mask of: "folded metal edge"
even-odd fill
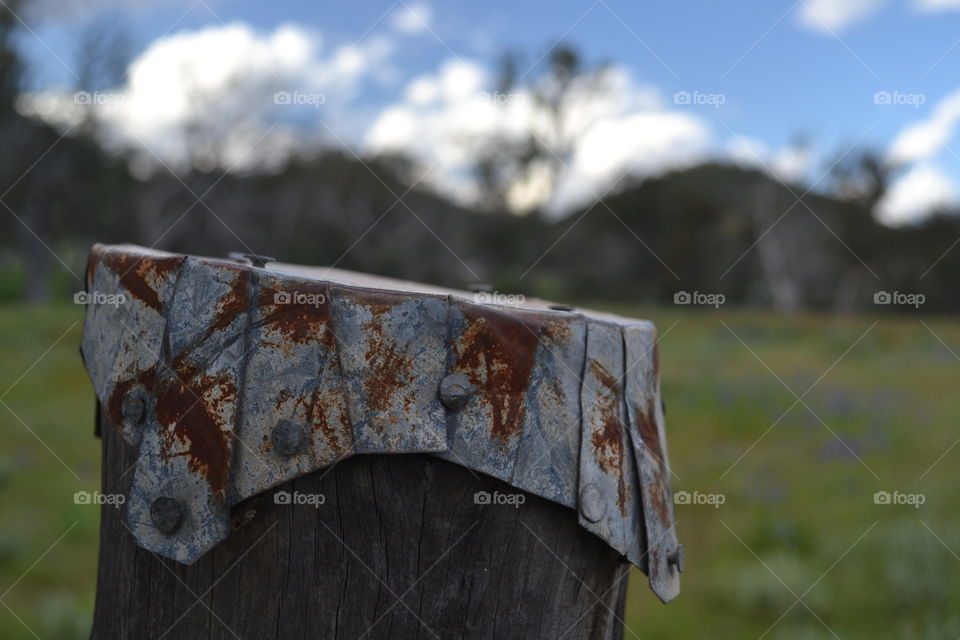
[[[637,485],[641,490],[646,541],[647,573],[651,589],[666,603],[680,594],[679,573],[682,569],[682,550],[677,540],[670,483],[670,469],[667,451],[660,391],[658,346],[655,327],[648,323],[623,326],[622,331],[626,362],[625,379],[630,442],[636,458],[639,475]]]

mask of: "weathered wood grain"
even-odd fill
[[[366,639],[374,640],[519,638],[620,639],[628,565],[603,542],[579,526],[574,511],[528,494],[522,506],[475,504],[476,491],[519,493],[507,484],[444,461],[421,455],[370,456],[353,457],[264,493],[233,508],[235,529],[228,539],[191,566],[183,566],[137,547],[120,510],[106,505],[102,511],[99,577],[92,640],[146,640],[241,639],[245,640]],[[108,422],[103,423],[103,492],[127,492],[136,453]],[[275,491],[325,496],[323,506],[275,504]]]

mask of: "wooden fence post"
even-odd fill
[[[522,506],[475,504],[477,491],[517,493],[510,485],[451,463],[421,455],[374,455],[350,458],[327,470],[313,472],[235,506],[234,528],[229,537],[189,567],[137,547],[118,509],[103,508],[99,579],[92,640],[234,638],[291,639],[526,638],[621,639],[627,564],[599,538],[580,528],[571,510],[530,494]],[[122,472],[136,462],[136,453],[109,425],[103,425],[104,492],[126,493]],[[305,496],[324,495],[324,504],[275,504],[276,491]]]

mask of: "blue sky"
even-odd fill
[[[138,54],[159,40],[181,33],[240,24],[265,35],[291,23],[316,36],[320,59],[344,46],[368,44],[379,38],[390,44],[386,54],[374,63],[380,68],[354,83],[349,100],[339,111],[356,120],[342,129],[351,143],[378,114],[401,100],[414,78],[437,73],[446,62],[459,61],[490,70],[502,52],[513,49],[532,61],[560,38],[578,48],[590,62],[611,61],[629,75],[632,88],[657,92],[665,109],[693,117],[709,130],[709,146],[717,156],[747,141],[766,165],[802,137],[812,151],[789,178],[813,183],[836,156],[854,144],[887,154],[909,128],[928,122],[928,131],[915,134],[919,141],[900,141],[908,150],[904,174],[914,165],[928,172],[926,182],[918,179],[900,198],[932,191],[944,199],[956,197],[952,184],[960,184],[960,161],[951,149],[953,126],[960,116],[940,104],[960,88],[955,71],[960,60],[960,0],[802,0],[798,2],[747,1],[731,4],[688,0],[648,3],[608,0],[593,2],[324,2],[231,0],[114,2],[101,0],[72,16],[40,25],[24,43],[30,53],[38,90],[70,85],[76,28],[96,15],[116,17],[128,29]],[[678,94],[721,96],[722,105],[676,103]],[[404,16],[412,10],[421,18],[402,27]],[[877,92],[886,92],[893,104],[878,103]]]

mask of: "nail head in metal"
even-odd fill
[[[566,311],[568,312],[576,310],[574,309],[576,308],[570,305],[560,304],[552,304],[548,306],[550,309],[558,311]]]
[[[304,430],[300,425],[288,420],[280,420],[271,432],[271,438],[274,450],[280,454],[287,456],[295,454],[302,446],[306,438],[306,434]]]
[[[231,252],[227,255],[231,259],[240,261],[241,260],[249,261],[253,267],[264,268],[268,262],[276,262],[276,259],[272,257],[249,253]]]
[[[482,283],[475,283],[470,285],[469,285],[468,289],[474,293],[489,293],[494,291],[494,286],[490,284]]]
[[[276,262],[276,258],[254,254],[243,254],[244,258],[250,261],[252,265],[256,267],[261,268],[265,267],[267,263],[272,262]]]
[[[163,533],[169,535],[175,533],[179,528],[183,519],[183,508],[179,501],[170,497],[162,496],[153,501],[150,507],[151,520],[156,528]]]
[[[147,391],[141,386],[136,386],[129,390],[122,400],[121,411],[125,424],[129,426],[141,425],[146,417]]]
[[[590,483],[585,485],[580,492],[579,508],[583,517],[590,522],[595,523],[599,521],[605,516],[607,509],[607,505],[602,499],[602,495],[599,487],[595,484]]]
[[[669,553],[667,559],[669,567],[670,566],[676,567],[679,573],[683,573],[685,562],[685,554],[683,545],[679,545]]]
[[[455,410],[460,409],[465,406],[473,394],[475,390],[465,375],[459,374],[449,374],[441,381],[440,390],[440,398],[443,404],[449,409]]]

